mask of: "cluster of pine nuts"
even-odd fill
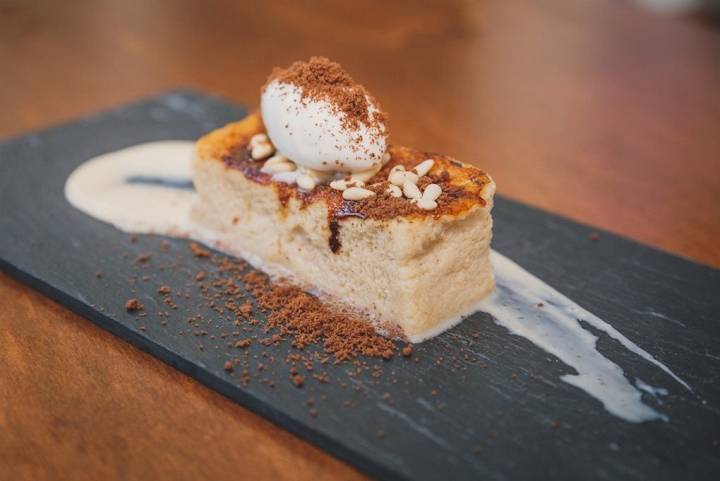
[[[434,159],[428,159],[415,166],[411,171],[406,171],[404,166],[398,165],[392,168],[388,177],[389,185],[387,191],[391,196],[400,198],[404,196],[420,208],[426,210],[433,210],[438,207],[436,201],[443,191],[438,184],[430,184],[421,192],[417,184],[418,180],[429,172],[434,164]],[[332,181],[330,187],[343,192],[343,198],[347,200],[360,200],[369,198],[377,195],[373,191],[365,188],[365,182],[378,172],[379,168],[369,171],[353,174],[349,178]]]
[[[383,164],[379,164],[368,170],[353,173],[348,177],[336,180],[330,183],[330,187],[343,192],[342,196],[346,200],[361,200],[376,196],[374,191],[365,188],[365,183],[370,179],[381,169]]]
[[[365,188],[365,181],[352,175],[348,178],[336,180],[330,183],[330,187],[336,190],[342,191],[343,200],[361,200],[373,197],[377,194],[373,191]]]
[[[251,157],[256,160],[266,159],[260,171],[272,175],[274,180],[291,184],[297,184],[299,188],[310,192],[319,184],[324,183],[332,178],[332,173],[299,167],[285,156],[277,152],[266,134],[260,133],[253,136],[250,140]],[[433,210],[438,207],[436,201],[443,191],[438,184],[428,184],[422,192],[417,185],[418,180],[429,172],[434,164],[434,159],[427,159],[417,165],[408,172],[403,165],[394,166],[389,173],[388,180],[390,184],[386,192],[392,196],[399,198],[403,196],[424,210]],[[365,187],[365,183],[376,174],[389,159],[389,154],[385,154],[383,162],[372,168],[365,171],[353,173],[348,177],[341,179],[334,180],[329,184],[332,189],[342,191],[343,199],[358,201],[376,196],[375,192]]]
[[[434,165],[434,159],[428,159],[415,166],[411,171],[406,171],[404,166],[398,165],[392,168],[387,179],[390,183],[387,192],[394,197],[399,197],[404,196],[423,210],[433,210],[438,207],[436,201],[443,191],[438,184],[428,184],[422,192],[417,185],[419,178],[427,174]]]
[[[293,162],[285,156],[277,152],[265,133],[260,133],[255,135],[250,139],[251,157],[255,160],[267,159],[259,171],[272,175],[274,180],[290,184],[297,184],[301,189],[309,191],[313,190],[315,186],[328,180],[330,174],[310,169],[300,168]]]

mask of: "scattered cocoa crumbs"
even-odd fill
[[[410,357],[412,354],[412,346],[410,345],[406,345],[402,350],[402,355],[405,357]]]
[[[140,263],[144,263],[150,260],[152,256],[150,253],[145,253],[140,255],[136,258],[136,262]]]
[[[131,312],[135,312],[141,310],[143,307],[141,303],[135,298],[131,298],[126,301],[125,306],[126,311]]]
[[[599,240],[600,236],[599,233],[595,232],[591,232],[593,233],[590,233],[589,238],[591,241],[595,241]]]
[[[329,383],[329,377],[327,373],[323,373],[317,374],[317,373],[312,375],[313,379],[317,381],[322,384],[326,384]]]
[[[305,292],[301,288],[281,282],[273,283],[263,272],[251,271],[242,277],[246,287],[257,300],[260,307],[268,312],[268,329],[278,329],[280,334],[290,336],[292,340],[292,346],[301,349],[310,344],[321,343],[325,352],[334,356],[337,361],[349,360],[358,356],[391,358],[396,348],[394,342],[377,334],[368,320],[356,312],[341,306],[332,306]]]
[[[345,115],[344,121],[346,127],[354,130],[359,128],[360,124],[364,124],[371,129],[380,129],[387,115],[379,111],[371,113],[370,104],[378,108],[379,104],[370,95],[364,87],[356,83],[344,70],[340,65],[324,57],[311,57],[307,62],[298,61],[293,63],[288,69],[275,68],[263,88],[263,92],[270,83],[276,82],[294,85],[302,89],[302,100],[325,100]]]
[[[310,416],[314,418],[318,416],[319,414],[318,410],[315,408],[313,407],[309,409],[309,412]]]
[[[99,272],[96,272],[96,278],[98,278],[98,279],[103,277],[103,273],[101,271],[97,271]]]
[[[304,381],[304,377],[301,375],[297,373],[291,375],[291,379],[294,385],[299,388],[303,386]]]
[[[252,306],[253,305],[249,302],[245,302],[240,306],[239,311],[241,315],[247,319],[251,317],[253,309]]]
[[[198,243],[192,242],[190,246],[191,251],[195,257],[205,258],[210,256],[210,252],[206,249],[202,248]]]
[[[160,246],[163,251],[167,251],[169,248],[170,244],[165,240],[163,240]]]
[[[379,439],[384,439],[385,437],[385,432],[382,430],[378,430],[376,433],[376,437]]]
[[[236,382],[248,385],[252,380],[271,387],[276,386],[267,376],[276,371],[276,363],[285,361],[290,371],[289,379],[293,386],[302,388],[312,383],[324,384],[334,382],[322,366],[330,362],[351,364],[347,374],[353,377],[370,375],[374,383],[379,383],[386,367],[385,363],[371,363],[369,358],[390,359],[412,345],[404,344],[405,348],[399,348],[394,341],[377,334],[366,317],[345,307],[328,303],[282,280],[273,281],[260,271],[252,270],[244,261],[214,254],[196,244],[190,248],[193,255],[208,258],[207,270],[188,274],[189,285],[198,292],[195,314],[188,313],[180,319],[183,328],[176,335],[195,336],[197,350],[235,349],[236,359],[223,363],[223,369],[229,373],[237,372]],[[149,314],[148,320],[157,315],[159,324],[166,325],[172,309],[182,308],[185,290],[158,283],[157,292],[164,295],[163,303],[171,309]],[[289,353],[273,356],[272,350],[281,343],[292,347]],[[144,309],[136,299],[131,299],[129,311]],[[248,349],[254,342],[268,346],[267,351]],[[147,266],[134,264],[139,273],[147,272]],[[394,401],[387,395],[383,397],[389,404]],[[212,309],[210,316],[202,313],[207,309]],[[139,275],[135,275],[132,282],[138,282]],[[352,390],[361,391],[360,387],[354,385]],[[134,315],[139,317],[146,313],[140,312]],[[320,399],[328,399],[322,393]],[[317,406],[313,405],[315,412],[317,417]]]

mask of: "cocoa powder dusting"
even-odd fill
[[[325,353],[333,355],[337,362],[350,360],[358,356],[391,358],[396,348],[394,342],[377,334],[368,319],[346,308],[328,305],[294,285],[282,282],[272,282],[264,273],[252,271],[244,275],[243,280],[246,288],[257,300],[260,307],[268,311],[268,328],[277,329],[282,336],[289,336],[292,340],[292,346],[298,349],[303,349],[308,345],[317,343],[322,344]]]
[[[278,363],[285,362],[288,385],[313,392],[320,385],[338,382],[342,389],[348,389],[348,383],[331,376],[325,367],[328,363],[349,365],[342,368],[343,374],[355,378],[367,376],[366,381],[376,384],[385,376],[390,384],[397,382],[392,364],[386,367],[385,362],[397,356],[404,362],[410,362],[411,345],[398,343],[377,333],[367,317],[347,307],[323,300],[284,280],[273,281],[261,271],[253,270],[244,260],[216,254],[195,243],[190,243],[190,252],[205,265],[202,271],[189,272],[186,285],[161,284],[155,290],[163,296],[163,302],[152,306],[149,313],[135,296],[127,300],[125,308],[136,317],[134,321],[156,318],[160,326],[177,328],[176,336],[194,336],[196,348],[201,351],[228,349],[218,366],[243,386],[255,381],[276,389]],[[135,273],[130,279],[132,293],[136,291],[149,266],[132,262]],[[385,332],[398,339],[403,335],[397,328]],[[317,399],[312,401],[313,417],[318,415]],[[319,394],[319,401],[327,400],[326,394]],[[355,385],[352,391],[362,391],[361,386]],[[139,325],[138,330],[145,331],[146,325]],[[354,401],[342,404],[352,408]]]
[[[386,114],[380,111],[370,112],[370,105],[379,106],[362,85],[358,84],[344,70],[340,65],[324,57],[312,57],[306,62],[296,61],[287,69],[275,68],[264,85],[263,90],[271,83],[275,81],[294,85],[302,89],[302,98],[309,100],[323,100],[328,102],[345,115],[344,121],[347,128],[357,129],[361,123],[370,128],[379,128],[385,122]]]

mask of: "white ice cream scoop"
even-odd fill
[[[368,96],[368,110],[369,125],[359,121],[356,127],[346,120],[346,114],[329,101],[304,98],[302,89],[291,83],[285,83],[275,80],[266,86],[261,96],[261,114],[270,139],[278,151],[300,166],[321,171],[359,172],[368,170],[380,165],[387,146],[386,126],[374,117],[380,111]]]

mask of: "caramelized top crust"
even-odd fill
[[[491,204],[496,185],[487,173],[471,165],[465,164],[446,156],[418,151],[404,146],[389,146],[391,158],[383,168],[366,183],[366,188],[377,192],[375,197],[358,201],[350,201],[342,199],[342,192],[321,184],[310,192],[305,192],[292,185],[272,180],[271,175],[259,171],[265,161],[254,161],[249,154],[248,143],[253,135],[266,132],[258,111],[240,121],[229,124],[200,138],[196,146],[198,159],[222,161],[228,168],[240,170],[248,179],[263,185],[273,185],[282,204],[286,204],[290,198],[296,198],[305,206],[322,200],[327,204],[330,218],[356,217],[383,220],[388,220],[401,217],[408,219],[451,217],[459,216],[475,208],[483,208]],[[429,157],[435,161],[431,170],[417,182],[421,191],[427,184],[434,183],[441,185],[442,193],[437,200],[438,207],[433,210],[422,210],[407,199],[393,197],[386,192],[388,185],[387,177],[392,166],[402,164],[408,171]]]

